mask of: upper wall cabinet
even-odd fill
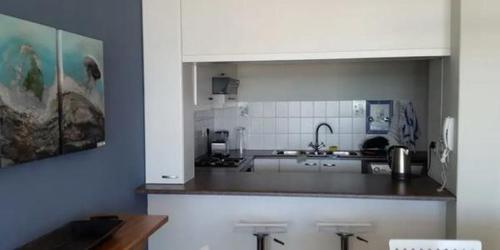
[[[188,62],[229,61],[303,60],[316,59],[369,58],[446,56],[450,54],[450,0],[286,0],[182,0],[182,19],[183,61]]]

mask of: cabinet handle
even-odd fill
[[[178,179],[179,177],[178,176],[170,175],[163,175],[162,178],[165,179]]]
[[[323,164],[324,167],[334,167],[337,165],[335,164]]]
[[[317,163],[305,163],[305,166],[317,166]]]

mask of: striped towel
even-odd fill
[[[410,102],[401,105],[399,123],[402,143],[411,150],[415,151],[416,146],[416,142],[419,138],[420,134],[419,126],[417,116],[414,108],[412,102]]]

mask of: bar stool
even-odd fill
[[[371,223],[352,223],[338,222],[320,221],[316,223],[319,232],[334,234],[341,238],[341,250],[349,250],[349,239],[352,237],[356,237],[356,239],[367,243],[369,242],[365,239],[360,237],[359,235],[369,232],[373,226]]]
[[[244,221],[240,221],[234,225],[235,231],[238,232],[244,232],[249,233],[256,237],[257,243],[257,250],[265,250],[265,243],[267,238],[274,234],[279,234],[287,232],[288,224],[287,222],[258,222]],[[274,242],[285,246],[285,243],[278,239],[274,238],[273,239]]]

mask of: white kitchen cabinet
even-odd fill
[[[360,160],[321,160],[320,163],[320,171],[323,172],[344,173],[361,173],[362,171],[362,164]]]
[[[194,176],[194,126],[193,121],[194,65],[190,63],[182,64],[181,23],[181,0],[143,0],[144,80],[145,130],[145,148],[146,182],[172,184],[185,183]]]
[[[318,160],[307,160],[302,162],[298,162],[297,159],[281,159],[280,158],[279,163],[280,172],[319,172],[320,166],[320,161]]]
[[[450,0],[423,0],[419,1],[409,0],[358,0],[354,1],[342,0],[244,0],[240,1],[228,0],[182,0],[182,18],[183,58],[185,62],[294,60],[360,58],[417,57],[444,56],[450,55]]]
[[[254,160],[254,172],[278,172],[279,170],[280,159],[263,159],[259,158]]]

